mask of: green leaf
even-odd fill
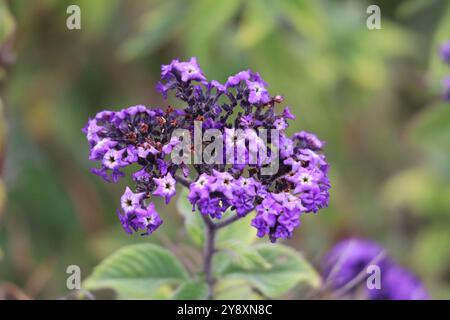
[[[4,0],[0,1],[0,48],[4,41],[5,41],[11,36],[14,31],[15,27],[15,23],[14,19],[9,10]]]
[[[218,230],[217,234],[216,247],[219,249],[234,249],[237,247],[247,246],[253,243],[257,240],[256,233],[255,229],[250,226],[252,220],[254,216],[254,212],[250,212],[248,215],[236,221],[224,228]],[[236,214],[235,211],[229,210],[223,214],[222,220],[226,219]]]
[[[250,226],[250,223],[253,217],[253,213],[249,213],[248,215],[217,231],[216,246],[219,249],[232,249],[243,246],[247,246],[253,243],[257,240],[256,233]],[[203,246],[204,240],[204,223],[199,211],[192,211],[192,206],[187,197],[187,190],[183,189],[178,199],[177,206],[179,213],[185,218],[185,227],[189,236],[196,246]],[[222,220],[226,219],[236,214],[235,211],[229,210],[223,214]]]
[[[411,258],[415,267],[422,277],[433,278],[433,277],[437,279],[445,277],[446,271],[447,273],[450,262],[450,234],[448,231],[449,225],[442,222],[427,227],[418,234],[411,252]]]
[[[188,201],[187,197],[188,193],[186,189],[183,189],[178,199],[177,204],[178,211],[184,218],[185,223],[185,227],[189,236],[194,243],[194,244],[198,246],[202,246],[204,241],[204,224],[199,212],[195,211],[192,211],[192,204]]]
[[[429,151],[435,151],[447,158],[447,160],[450,155],[450,131],[450,107],[443,103],[426,109],[417,117],[411,128],[411,140],[422,147]]]
[[[240,279],[220,279],[217,284],[215,288],[215,292],[214,297],[218,300],[258,300],[264,298],[254,291],[247,281]]]
[[[136,35],[131,35],[119,49],[119,57],[126,61],[132,60],[143,55],[148,55],[162,46],[170,37],[179,23],[183,20],[186,9],[183,2],[178,1],[174,1],[170,2],[165,2],[146,13],[142,16],[140,28]]]
[[[256,269],[269,269],[273,266],[260,254],[260,252],[255,250],[252,246],[244,245],[238,245],[228,252],[232,259],[233,263],[247,270]]]
[[[92,275],[87,278],[84,283],[83,288],[89,290],[105,288],[110,288],[116,291],[119,299],[137,299],[150,298],[160,291],[164,286],[172,285],[181,283],[187,279],[188,275],[185,269],[172,253],[161,247],[151,244],[139,244],[127,246],[119,250],[101,262],[98,266],[94,268]]]
[[[450,194],[450,187],[446,178],[440,176],[427,166],[418,166],[406,169],[389,178],[381,190],[381,199],[384,205],[389,209],[393,211],[407,208],[412,214],[420,214],[437,217],[442,217],[446,216],[450,209],[450,205],[448,201]]]
[[[271,266],[265,269],[257,267],[247,269],[235,264],[226,270],[224,278],[229,279],[238,279],[245,280],[267,297],[279,297],[297,285],[304,284],[314,287],[318,287],[321,282],[320,277],[311,265],[303,257],[300,253],[286,246],[279,244],[274,245],[266,244],[262,244],[253,247]]]
[[[198,280],[192,280],[182,283],[177,289],[171,299],[178,300],[197,300],[206,299],[208,294],[208,287],[206,283],[202,281]]]

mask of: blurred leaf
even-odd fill
[[[295,28],[298,33],[307,38],[314,38],[315,41],[323,41],[326,35],[326,17],[326,13],[324,12],[320,1],[290,0],[277,2],[281,8],[283,13],[288,20]]]
[[[238,265],[244,269],[248,270],[253,269],[261,269],[266,270],[271,268],[271,264],[262,256],[260,252],[256,250],[251,246],[247,244],[242,244],[236,241],[236,245],[229,248],[228,254],[232,257],[232,262],[237,265]]]
[[[79,6],[81,10],[81,28],[83,36],[91,37],[95,39],[100,36],[105,32],[110,32],[112,27],[117,22],[113,19],[117,9],[120,2],[116,0],[98,0],[94,1],[86,0],[77,0],[75,4]]]
[[[230,253],[222,250],[222,251],[217,252],[213,257],[213,273],[215,277],[221,277],[223,273],[230,265],[232,261],[232,257],[231,257]]]
[[[431,226],[420,232],[415,241],[414,247],[411,251],[412,258],[420,274],[428,278],[438,278],[445,277],[445,274],[448,270],[450,263],[450,240],[449,225],[441,225],[439,222],[436,226]]]
[[[180,285],[174,293],[172,299],[177,300],[199,300],[206,299],[208,294],[208,288],[206,283],[202,281],[198,280],[192,280],[184,282]]]
[[[432,151],[437,152],[445,156],[447,159],[450,158],[450,107],[446,104],[443,103],[426,109],[420,113],[413,123],[410,132],[410,137],[412,142],[416,143],[428,151],[432,150]]]
[[[426,214],[436,216],[446,215],[450,207],[448,200],[450,195],[450,188],[445,180],[441,182],[430,169],[422,167],[415,167],[403,171],[395,175],[389,179],[382,189],[381,196],[383,203],[392,210],[397,210],[406,207],[413,211],[413,213]]]
[[[189,10],[189,14],[186,20],[186,24],[190,27],[185,29],[187,32],[186,37],[188,50],[196,48],[197,44],[205,43],[207,41],[212,37],[220,33],[225,24],[228,23],[242,3],[242,0],[218,0],[214,1],[206,0],[199,0],[193,2]]]
[[[14,19],[9,10],[6,4],[5,0],[0,0],[0,48],[3,43],[11,36],[14,31],[15,27],[15,23]]]
[[[257,267],[250,269],[246,269],[234,264],[225,272],[224,278],[231,279],[240,279],[248,281],[252,285],[268,297],[279,297],[294,287],[299,284],[305,284],[314,287],[318,287],[321,282],[320,277],[311,265],[303,257],[300,253],[291,248],[280,244],[275,245],[264,244],[253,247],[272,267],[265,269]]]
[[[220,278],[215,288],[215,298],[218,300],[257,300],[262,299],[261,295],[257,294],[252,288],[247,281],[240,279],[226,279]]]
[[[441,59],[439,52],[440,45],[444,42],[450,40],[450,2],[447,2],[438,27],[436,30],[433,38],[432,45],[429,56],[429,67],[428,74],[432,91],[432,92],[436,94],[440,94],[441,90],[441,83],[444,76],[448,75],[449,71],[446,67]]]
[[[246,49],[254,46],[258,43],[264,40],[267,35],[272,32],[276,24],[274,11],[276,10],[276,2],[270,1],[246,1],[245,8],[243,15],[243,20],[237,32],[235,41],[239,47]]]
[[[141,19],[140,30],[135,35],[131,35],[121,46],[118,53],[120,58],[127,61],[137,58],[143,55],[147,55],[158,49],[164,42],[168,41],[175,28],[182,20],[182,18],[186,11],[186,9],[183,3],[179,1],[166,1],[154,8],[142,16]]]
[[[400,4],[397,11],[399,16],[400,17],[405,18],[417,14],[421,11],[432,5],[437,1],[435,0],[426,0],[428,1],[420,0],[410,0],[404,2]]]
[[[252,219],[255,213],[251,212],[244,217],[236,221],[224,228],[218,230],[217,234],[216,247],[220,249],[228,248],[232,250],[238,246],[247,246],[253,243],[257,240],[256,232],[250,225]],[[232,216],[237,213],[234,211],[228,210],[223,214],[222,220]]]
[[[91,276],[86,279],[82,287],[88,290],[107,288],[111,288],[116,291],[120,299],[137,299],[150,298],[155,291],[166,285],[182,283],[188,276],[187,272],[173,254],[164,248],[150,244],[138,244],[122,248],[101,262],[94,270]]]
[[[188,234],[194,244],[198,246],[202,246],[204,241],[204,224],[199,212],[195,211],[192,211],[192,205],[187,198],[188,192],[184,187],[178,198],[177,205],[178,212],[184,217],[185,227]]]

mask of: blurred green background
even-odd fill
[[[200,253],[184,245],[186,237],[175,204],[164,206],[158,202],[165,224],[151,237],[128,236],[121,229],[114,212],[127,181],[110,186],[89,173],[88,144],[80,130],[89,117],[104,108],[117,109],[136,104],[167,105],[154,89],[159,76],[160,66],[175,58],[185,59],[196,55],[208,79],[226,80],[227,76],[249,67],[259,72],[270,85],[270,92],[282,94],[297,118],[290,127],[291,133],[301,129],[314,131],[327,142],[326,154],[331,164],[331,204],[316,216],[309,214],[289,244],[300,250],[316,266],[333,243],[348,236],[358,236],[375,240],[386,246],[395,259],[419,275],[434,298],[450,298],[450,106],[440,102],[440,80],[450,69],[442,64],[437,54],[440,42],[450,39],[450,2],[443,0],[376,1],[236,0],[182,0],[164,1],[70,0],[10,1],[0,0],[0,103],[3,119],[0,128],[0,162],[3,168],[0,188],[0,297],[59,298],[69,293],[66,287],[66,267],[71,264],[79,265],[85,278],[102,258],[126,244],[136,242],[156,242],[191,258],[195,265],[200,263]],[[366,29],[367,5],[375,3],[381,7],[382,30]],[[81,7],[81,30],[66,29],[67,8],[72,3]]]

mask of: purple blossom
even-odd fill
[[[119,220],[123,228],[126,232],[130,234],[136,232],[140,229],[144,230],[143,235],[148,235],[154,232],[163,222],[162,220],[156,211],[152,202],[145,208],[139,207],[132,211],[122,213],[119,209],[117,213],[118,214]]]
[[[443,61],[444,62],[450,64],[450,41],[446,41],[448,42],[445,42],[440,46],[439,51],[441,58]]]
[[[443,100],[449,103],[450,103],[450,76],[443,78],[442,84],[443,88],[442,95]]]
[[[291,113],[289,106],[286,106],[283,111],[282,113],[282,117],[284,117],[286,119],[295,120],[295,115]]]
[[[270,96],[268,92],[264,86],[261,82],[247,80],[246,82],[249,90],[249,97],[248,101],[253,104],[265,104],[269,102],[270,100]]]
[[[112,140],[108,138],[104,138],[96,143],[92,148],[90,152],[89,159],[90,160],[101,160],[108,151],[112,148],[117,145],[117,142]]]
[[[323,273],[326,282],[331,283],[334,288],[341,288],[357,276],[362,272],[365,272],[365,268],[371,264],[384,265],[388,262],[384,256],[384,249],[379,245],[370,241],[355,239],[350,239],[339,242],[332,248],[325,258],[323,266],[324,271]]]
[[[141,201],[145,198],[145,193],[133,193],[129,187],[126,187],[125,193],[122,195],[121,200],[121,206],[123,210],[125,213],[129,213],[134,211],[141,205]]]
[[[248,70],[246,71],[242,71],[234,75],[229,77],[225,85],[228,88],[237,86],[241,81],[245,81],[249,79],[250,79],[250,71]]]
[[[348,288],[348,293],[355,292],[362,284],[365,289],[365,296],[372,300],[419,300],[428,299],[428,295],[422,283],[409,271],[393,262],[381,246],[371,241],[356,239],[349,239],[340,242],[332,248],[325,258],[323,262],[325,283],[329,283],[333,288],[337,289],[342,288],[353,281],[353,286]],[[363,284],[368,277],[367,268],[370,265],[375,265],[379,267],[381,281],[380,288],[368,288]]]
[[[105,168],[115,170],[122,167],[126,166],[127,164],[122,158],[125,151],[125,149],[120,150],[110,149],[104,154],[102,162]]]
[[[367,295],[369,299],[374,300],[425,300],[429,299],[428,294],[420,280],[408,270],[397,265],[392,265],[382,271],[381,276],[381,288],[377,290],[377,289],[367,290]]]
[[[166,204],[170,202],[170,200],[176,193],[176,182],[175,180],[169,172],[167,175],[161,178],[154,178],[154,182],[155,182],[157,187],[155,191],[154,190],[153,195],[164,197],[165,199]]]
[[[205,81],[206,79],[203,74],[199,66],[195,57],[193,57],[187,62],[179,62],[175,64],[175,69],[180,72],[182,81],[185,82],[193,80],[200,81]]]
[[[318,139],[316,135],[305,131],[303,131],[296,133],[293,137],[294,139],[298,139],[302,145],[303,146],[310,149],[314,151],[323,149],[324,143],[324,142]]]

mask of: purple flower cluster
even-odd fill
[[[441,45],[439,52],[442,60],[445,63],[450,65],[450,41],[447,41]],[[442,81],[443,90],[442,91],[442,98],[446,101],[450,103],[450,76],[446,76]]]
[[[124,175],[123,168],[138,165],[138,170],[131,176],[136,184],[136,194],[127,187],[122,197],[121,207],[118,213],[121,222],[125,230],[130,233],[139,229],[144,229],[146,234],[150,234],[163,222],[155,210],[153,203],[144,204],[151,194],[163,197],[168,201],[175,193],[175,181],[171,174],[181,166],[171,166],[165,159],[170,153],[173,148],[180,141],[170,136],[183,113],[180,111],[169,108],[165,111],[161,109],[148,109],[141,105],[127,108],[117,112],[109,111],[103,111],[97,114],[94,118],[89,120],[83,130],[86,135],[91,148],[89,158],[91,160],[100,162],[100,168],[93,168],[92,172],[107,181],[116,183]]]
[[[163,197],[167,204],[175,194],[177,181],[189,187],[188,199],[200,213],[213,219],[221,219],[225,211],[232,210],[241,218],[254,210],[255,216],[250,224],[257,229],[258,237],[268,236],[273,243],[279,238],[290,238],[294,229],[300,225],[300,217],[302,213],[315,212],[328,205],[330,184],[328,177],[328,163],[321,153],[324,143],[313,134],[305,131],[297,132],[291,137],[287,137],[288,120],[296,119],[287,106],[281,113],[276,113],[276,104],[283,102],[283,97],[270,95],[267,89],[268,85],[259,74],[247,69],[232,76],[223,84],[215,80],[208,81],[194,57],[184,62],[177,59],[161,67],[161,79],[156,88],[166,99],[169,93],[182,102],[181,110],[169,107],[165,110],[159,108],[149,109],[143,106],[134,106],[117,112],[103,111],[88,121],[84,130],[91,147],[89,159],[100,162],[100,168],[93,169],[94,173],[111,182],[117,182],[120,177],[124,176],[123,169],[129,166],[136,169],[132,175],[135,185],[135,194],[127,187],[119,214],[121,222],[127,232],[139,229],[147,230],[144,234],[152,233],[162,222],[151,203],[146,204],[152,195]],[[213,129],[219,132],[224,141],[232,145],[246,147],[243,159],[241,154],[233,148],[226,147],[219,162],[195,164],[174,162],[169,155],[184,139],[176,138],[173,134],[175,129],[183,129],[195,136],[195,124],[200,121],[202,130]],[[280,139],[269,138],[265,141],[256,133],[262,130],[277,130]],[[267,159],[279,162],[278,170],[269,176],[262,171],[269,166]],[[244,133],[241,137],[235,133],[239,128]],[[227,161],[230,155],[233,160],[231,166]],[[209,143],[204,141],[202,147],[207,147]],[[263,148],[267,152],[261,153],[259,148]]]
[[[356,287],[350,288],[352,291],[359,285],[366,280],[368,276],[366,268],[371,265],[375,265],[379,267],[381,272],[381,281],[379,289],[375,288],[371,289],[365,287],[365,294],[367,298],[374,300],[419,300],[428,299],[428,295],[425,289],[419,280],[409,271],[399,266],[389,257],[381,246],[371,241],[356,239],[349,239],[340,242],[333,247],[324,259],[323,267],[324,271],[323,273],[327,283],[331,284],[333,288],[338,289],[342,288],[362,275]]]

